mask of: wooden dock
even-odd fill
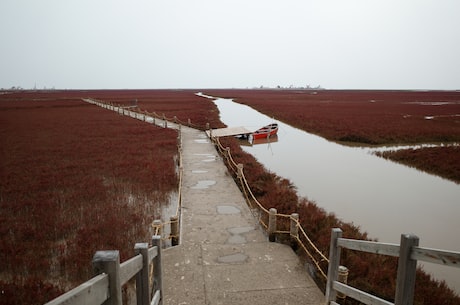
[[[234,136],[243,135],[248,136],[254,132],[255,131],[251,131],[244,127],[226,127],[228,128],[223,128],[207,130],[206,133],[209,138],[211,135],[214,137]]]

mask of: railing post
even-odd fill
[[[162,224],[161,220],[157,219],[155,221],[154,219],[152,226],[154,230],[155,230],[154,235],[158,235],[161,236],[162,234]]]
[[[277,223],[276,218],[277,210],[274,208],[270,208],[269,213],[269,214],[268,233],[270,242],[274,242],[276,241],[276,237],[275,233],[277,228],[276,221]]]
[[[161,305],[162,303],[164,294],[162,282],[162,260],[161,256],[162,248],[161,236],[155,234],[152,238],[152,242],[153,246],[156,246],[158,250],[158,255],[154,258],[153,262],[154,274],[153,279],[154,295],[156,290],[160,291],[160,300],[158,304]]]
[[[120,262],[119,251],[114,250],[112,251],[98,251],[94,254],[92,262],[95,275],[103,273],[107,273],[109,280],[109,299],[103,304],[112,305],[122,305],[122,298],[120,276]]]
[[[243,171],[244,165],[240,163],[238,164],[237,165],[237,178],[240,179],[243,177]],[[230,149],[229,147],[228,149]]]
[[[143,265],[142,269],[136,276],[136,284],[137,304],[139,305],[146,304],[150,304],[149,283],[149,271],[148,248],[148,243],[136,243],[134,248],[136,255],[141,254],[143,259]]]
[[[342,283],[347,284],[349,271],[347,267],[343,266],[339,266],[338,269],[338,281]],[[346,295],[342,293],[338,292],[340,293],[337,293],[337,298],[345,299],[346,297]]]
[[[170,228],[171,236],[171,242],[172,246],[177,246],[179,243],[179,223],[178,216],[171,216],[170,219],[171,230]]]
[[[292,213],[290,219],[290,228],[291,246],[294,250],[295,249],[297,248],[298,232],[298,228],[299,214],[297,213]]]
[[[402,234],[401,237],[400,251],[398,263],[397,280],[395,298],[395,305],[413,305],[417,261],[412,259],[411,260],[411,256],[412,248],[419,245],[419,239],[417,236],[409,234]]]
[[[329,256],[329,264],[327,277],[326,292],[325,296],[326,300],[326,304],[330,304],[331,301],[336,301],[337,292],[333,288],[333,282],[338,280],[338,271],[340,260],[341,249],[338,245],[338,238],[342,238],[342,230],[339,228],[333,228],[331,232],[331,236]]]

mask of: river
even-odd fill
[[[346,222],[352,222],[368,233],[371,238],[377,238],[380,242],[399,243],[401,233],[415,233],[420,239],[420,246],[460,252],[460,239],[457,234],[460,230],[460,186],[450,181],[375,156],[370,149],[344,146],[290,126],[282,122],[276,122],[279,124],[278,141],[250,146],[241,146],[245,151],[252,154],[269,170],[282,177],[287,178],[296,186],[299,195],[317,203],[321,207]],[[229,99],[218,99],[214,101],[220,112],[221,121],[230,127],[244,126],[251,131],[273,122],[272,118],[266,116],[247,106],[236,103]],[[423,268],[437,278],[446,280],[448,285],[460,294],[460,269],[424,263]]]

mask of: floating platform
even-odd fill
[[[209,138],[211,132],[213,137],[237,136],[248,136],[254,132],[249,130],[244,127],[230,127],[226,128],[220,128],[216,129],[208,130],[206,132]]]

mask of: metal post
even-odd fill
[[[269,220],[268,227],[269,241],[271,242],[275,242],[276,240],[276,236],[275,234],[277,225],[276,222],[276,218],[277,210],[274,208],[270,208],[269,213]]]
[[[338,271],[340,260],[341,249],[338,245],[338,239],[342,237],[342,230],[339,228],[333,228],[331,232],[331,236],[329,256],[329,264],[327,277],[326,292],[325,296],[326,298],[326,304],[328,304],[332,301],[336,301],[337,292],[333,288],[333,282],[338,280]]]
[[[137,273],[136,278],[136,283],[137,305],[148,304],[150,303],[149,284],[149,270],[148,247],[148,243],[136,243],[134,248],[136,255],[141,254],[143,259],[142,262],[143,267],[141,271]]]
[[[122,305],[122,297],[120,277],[120,259],[118,250],[114,250],[112,251],[98,251],[94,254],[92,262],[95,275],[98,275],[102,273],[107,273],[109,280],[109,299],[103,304],[112,305]]]
[[[419,245],[419,239],[417,236],[409,234],[402,234],[401,236],[400,253],[398,263],[397,280],[395,298],[395,305],[411,305],[413,304],[416,273],[417,261],[411,258],[412,247]]]

